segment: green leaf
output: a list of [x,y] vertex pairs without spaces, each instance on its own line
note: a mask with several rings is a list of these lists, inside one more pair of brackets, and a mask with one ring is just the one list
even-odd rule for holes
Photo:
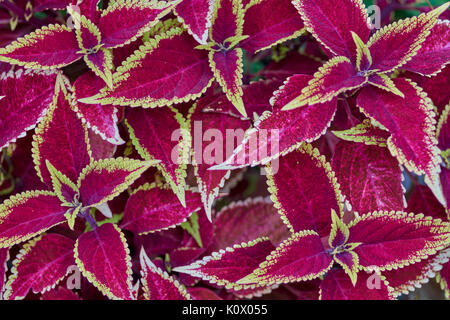
[[190,234],[195,240],[200,247],[204,247],[203,246],[200,234],[198,220],[198,216],[196,212],[191,215],[190,219],[182,223],[180,226]]

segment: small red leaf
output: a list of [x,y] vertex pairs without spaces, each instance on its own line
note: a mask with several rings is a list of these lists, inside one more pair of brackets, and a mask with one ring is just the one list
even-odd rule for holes
[[171,277],[164,271],[156,266],[148,257],[142,248],[140,257],[141,271],[142,276],[141,281],[143,286],[144,296],[145,300],[189,300],[191,299],[185,288],[177,281]]

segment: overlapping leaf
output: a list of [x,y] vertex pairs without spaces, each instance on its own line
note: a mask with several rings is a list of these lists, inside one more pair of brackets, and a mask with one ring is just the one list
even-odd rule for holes
[[233,153],[234,154],[223,163],[215,167],[217,169],[227,169],[264,164],[270,161],[290,152],[304,142],[311,142],[323,135],[334,117],[337,107],[337,100],[313,105],[290,111],[283,111],[280,109],[298,95],[298,89],[306,86],[312,77],[307,75],[296,75],[287,79],[285,83],[273,96],[271,102],[273,106],[273,112],[268,111],[263,114],[254,125],[254,129],[247,131],[244,140]]
[[176,280],[171,277],[164,271],[156,266],[148,257],[142,248],[140,257],[141,271],[142,278],[141,278],[144,294],[144,298],[147,300],[191,300],[190,296],[184,287]]
[[157,36],[149,41],[123,63],[113,76],[114,87],[110,91],[105,88],[97,95],[90,98],[82,99],[82,102],[106,105],[110,104],[115,105],[155,107],[192,100],[200,96],[211,83],[213,75],[209,67],[207,53],[202,50],[194,50],[195,40],[180,28],[175,28]]
[[163,187],[159,187],[155,185],[145,185],[132,193],[127,202],[124,213],[124,218],[121,224],[122,228],[135,232],[137,234],[142,234],[159,231],[177,226],[185,221],[195,212],[201,209],[202,204],[200,199],[200,195],[189,191],[186,192],[186,197],[185,208],[180,202],[174,193],[169,189]]
[[177,110],[164,108],[152,110],[146,110],[141,108],[137,108],[129,111],[126,118],[126,122],[133,144],[142,158],[146,160],[160,160],[157,166],[172,189],[183,204],[185,200],[184,191],[185,187],[186,169],[189,158],[190,136],[189,138],[188,127],[183,117]]

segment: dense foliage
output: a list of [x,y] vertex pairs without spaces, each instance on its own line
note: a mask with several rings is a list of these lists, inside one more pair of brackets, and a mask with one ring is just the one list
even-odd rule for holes
[[450,230],[450,66],[450,2],[403,0],[171,0],[5,0],[0,3],[0,298],[7,299],[260,299],[400,299],[432,279],[442,297],[450,298],[449,284]]

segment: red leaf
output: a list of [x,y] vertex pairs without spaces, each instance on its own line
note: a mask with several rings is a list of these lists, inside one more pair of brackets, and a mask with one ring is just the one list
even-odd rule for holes
[[102,105],[89,105],[77,101],[78,99],[91,96],[100,90],[104,86],[104,82],[92,72],[87,72],[78,78],[73,85],[73,97],[74,109],[85,124],[104,139],[113,144],[122,144],[124,142],[120,136],[118,126],[117,128],[118,116],[118,108],[111,105],[100,106]]
[[159,22],[161,18],[168,14],[179,1],[154,1],[146,3],[139,0],[134,0],[128,1],[123,0],[116,1],[108,6],[102,13],[98,26],[102,34],[102,39],[103,47],[108,48],[112,48],[125,45],[135,40]]
[[127,113],[126,122],[133,144],[141,157],[146,160],[160,160],[161,162],[156,165],[163,175],[175,194],[179,197],[181,203],[184,203],[184,195],[187,161],[189,154],[189,140],[187,136],[188,129],[184,119],[175,109],[164,108],[151,110],[146,110],[142,108],[134,108]]
[[29,191],[11,197],[0,205],[0,248],[7,248],[13,245],[27,240],[39,234],[44,232],[52,227],[65,221],[64,213],[67,211],[67,207],[62,207],[61,202],[55,194],[47,191]]
[[298,232],[304,230],[313,230],[318,233],[321,237],[329,235],[331,228],[331,211],[332,209],[339,214],[342,210],[341,195],[334,173],[324,157],[319,155],[318,150],[311,147],[311,145],[302,145],[298,150],[287,155],[279,159],[279,165],[268,167],[268,179],[269,191],[272,195],[271,197],[279,211],[283,220],[287,225],[292,233]]
[[225,207],[218,213],[214,222],[214,239],[213,244],[208,251],[218,251],[223,248],[230,247],[234,245],[253,240],[262,237],[268,237],[275,246],[290,235],[285,225],[284,225],[272,203],[269,199],[257,198],[251,199],[241,202],[235,202]]
[[155,232],[174,227],[182,223],[194,213],[200,209],[202,204],[199,195],[189,191],[186,192],[186,203],[184,208],[174,193],[170,190],[153,185],[144,185],[132,193],[127,202],[124,213],[124,218],[121,224],[122,228],[129,230],[137,234],[143,234]]
[[205,257],[201,260],[195,262],[188,266],[175,268],[174,271],[179,272],[186,273],[192,276],[200,278],[214,284],[216,283],[229,289],[240,290],[252,289],[256,287],[255,285],[244,285],[236,284],[237,281],[251,273],[260,263],[264,261],[266,257],[274,248],[274,247],[267,238],[259,238],[259,239],[224,249],[214,253],[210,256]]
[[367,44],[372,57],[372,70],[378,70],[385,73],[392,71],[399,68],[410,60],[416,55],[422,44],[426,39],[430,31],[436,23],[439,15],[448,8],[448,3],[428,13],[398,21],[386,26],[378,31],[372,36]]
[[445,209],[442,205],[436,198],[429,188],[423,185],[416,185],[413,192],[410,197],[408,201],[408,205],[406,209],[407,212],[412,212],[417,214],[422,213],[427,216],[435,218],[439,218],[445,220],[447,216]]
[[394,85],[408,98],[403,98],[396,95],[371,86],[363,89],[358,96],[357,103],[362,112],[385,128],[391,133],[391,137],[387,141],[388,148],[395,157],[408,169],[418,174],[426,174],[432,181],[439,169],[439,165],[440,160],[438,155],[437,142],[435,136],[435,116],[431,102],[417,85],[406,79],[393,79]]
[[241,86],[242,86],[243,68],[243,50],[239,48],[232,50],[210,51],[209,58],[209,62],[217,80],[228,98],[242,115],[246,118],[247,114],[242,99],[243,92]]
[[302,21],[290,0],[265,0],[256,3],[245,11],[245,18],[243,34],[249,37],[240,43],[240,47],[250,52],[254,52],[266,49],[272,46],[290,39],[299,37],[304,32],[304,26]]
[[332,165],[344,194],[354,210],[360,213],[366,213],[378,210],[402,210],[404,202],[402,183],[402,173],[397,161],[392,157],[387,149],[374,146],[368,146],[362,143],[344,142],[337,144],[333,158]]
[[249,165],[253,166],[266,163],[290,152],[304,142],[311,142],[317,139],[326,132],[334,117],[337,107],[337,100],[333,100],[329,102],[305,106],[300,109],[285,111],[281,110],[282,107],[293,99],[298,95],[298,89],[306,86],[311,77],[306,75],[296,75],[289,78],[281,88],[275,92],[274,96],[271,101],[273,105],[273,112],[266,111],[255,123],[253,130],[247,131],[245,138],[234,152],[232,156],[223,163],[215,167],[215,169],[230,169],[244,167]]
[[147,256],[143,248],[140,255],[141,273],[142,276],[141,281],[143,286],[144,296],[145,300],[189,300],[191,299],[185,288],[177,281],[171,277],[164,271],[156,266]]
[[16,64],[27,68],[40,69],[59,68],[70,64],[81,58],[82,54],[78,53],[79,49],[76,37],[74,32],[64,25],[49,25],[28,34],[24,38],[20,38],[6,47],[0,49],[0,61],[4,61],[12,64]]
[[240,0],[216,0],[214,10],[211,29],[210,34],[210,38],[218,44],[224,44],[226,39],[236,36],[242,35],[243,19],[243,15],[244,13],[242,3]]
[[80,197],[80,203],[85,207],[94,207],[113,199],[131,185],[134,181],[140,177],[142,173],[150,167],[153,163],[149,161],[142,161],[123,158],[115,158],[113,159],[104,159],[91,162],[91,164],[84,168],[78,179],[78,185]]
[[435,277],[436,273],[442,269],[442,265],[448,262],[448,258],[450,255],[450,251],[444,250],[440,253],[432,256],[424,260],[400,269],[389,270],[382,272],[388,281],[390,286],[394,289],[394,294],[397,296],[403,294],[408,294],[416,289],[421,287],[424,284],[429,282],[429,279]]
[[364,272],[358,273],[358,280],[355,287],[346,273],[342,270],[332,270],[325,277],[320,286],[320,299],[323,300],[394,300],[391,292],[392,288],[387,287],[387,282],[381,280],[379,288],[369,288],[369,284],[371,283],[370,275]]
[[351,222],[349,226],[350,234],[348,243],[362,243],[353,250],[358,254],[359,260],[359,265],[366,270],[371,270],[376,269],[381,271],[400,268],[427,258],[446,246],[450,238],[449,224],[438,219],[434,220],[429,217],[392,211],[393,212],[376,212],[364,215]]
[[4,96],[0,101],[2,108],[0,122],[0,150],[19,138],[24,137],[27,131],[33,129],[38,122],[44,117],[51,103],[54,92],[54,86],[56,78],[56,73],[33,72],[21,70],[2,73],[0,77],[0,96]]
[[418,73],[422,75],[434,75],[442,70],[450,61],[450,49],[449,45],[450,41],[450,21],[438,21],[435,26],[431,30],[431,32],[424,43],[422,43],[421,47],[415,56],[407,63],[402,68],[412,72]]
[[109,91],[104,88],[98,95],[85,99],[81,99],[84,103],[109,105],[107,104],[130,106],[155,107],[170,105],[176,103],[185,102],[195,99],[205,92],[212,82],[213,75],[208,64],[207,51],[194,49],[197,42],[180,28],[174,28],[148,42],[126,60],[113,76],[113,89]]
[[12,274],[9,279],[5,295],[5,299],[11,300],[22,299],[28,294],[29,290],[36,294],[44,292],[52,288],[65,277],[69,270],[69,267],[75,264],[73,255],[74,241],[66,237],[56,234],[46,234],[42,236],[34,239],[24,245],[20,253],[13,262]]
[[368,16],[363,3],[361,0],[341,0],[337,6],[335,1],[331,0],[294,0],[293,2],[303,19],[307,28],[319,42],[335,55],[340,56],[345,56],[352,60],[353,64],[356,60],[356,47],[351,34],[352,31],[362,39],[364,43],[368,40],[370,32],[368,24]]
[[105,295],[111,299],[120,299],[129,300],[133,299],[132,286],[132,280],[131,259],[129,255],[129,250],[124,236],[118,227],[110,222],[99,227],[92,231],[82,234],[77,240],[74,251],[76,262],[83,275]]
[[206,44],[208,39],[208,32],[211,25],[211,20],[215,2],[211,0],[182,0],[175,8],[175,12],[178,17],[183,23],[186,28],[194,37],[198,42],[202,44]]
[[32,153],[37,172],[43,182],[51,186],[51,179],[46,164],[47,160],[59,171],[68,177],[72,182],[76,182],[80,173],[85,166],[89,164],[91,160],[87,130],[75,113],[71,108],[70,99],[66,88],[59,82],[53,101],[46,116],[36,129],[34,137]]
[[79,296],[77,294],[70,290],[62,286],[59,286],[59,287],[50,291],[46,292],[42,295],[42,300],[66,300],[64,301],[71,300],[81,300]]
[[230,176],[231,171],[209,170],[213,165],[222,163],[227,155],[231,153],[242,138],[249,126],[249,122],[230,116],[223,114],[203,113],[202,105],[209,102],[208,96],[199,100],[196,104],[189,119],[192,139],[192,148],[194,155],[193,159],[195,167],[195,173],[201,194],[207,216],[211,220],[213,202],[217,197],[219,193],[219,189],[223,187],[226,181]]
[[330,101],[341,93],[362,87],[368,81],[368,77],[358,73],[350,60],[344,57],[335,57],[323,65],[306,86],[298,87],[297,90],[301,93],[294,96],[290,95],[290,101],[286,100],[284,103],[283,110],[295,109],[310,104],[322,103]]
[[294,234],[288,239],[283,242],[250,275],[238,281],[239,284],[247,284],[256,283],[262,285],[267,285],[293,282],[311,280],[325,274],[333,266],[333,259],[325,250],[318,234],[312,231],[303,231]]

